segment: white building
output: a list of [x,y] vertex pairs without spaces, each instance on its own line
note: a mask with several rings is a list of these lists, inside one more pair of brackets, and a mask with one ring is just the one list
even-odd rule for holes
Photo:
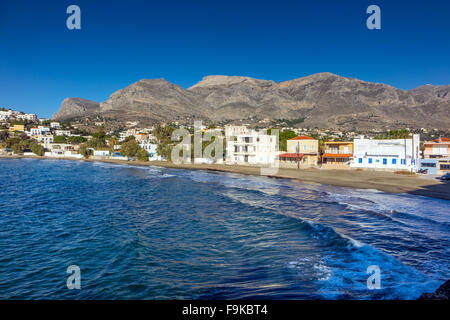
[[78,158],[78,159],[82,158],[82,155],[77,153],[72,145],[68,144],[54,144],[52,143],[47,146],[48,151],[46,151],[44,155],[47,157],[60,158]]
[[42,131],[41,129],[37,127],[34,127],[30,129],[30,135],[33,136],[42,135]]
[[49,133],[50,133],[50,128],[48,127],[42,126],[38,126],[38,127],[41,131],[42,134]]
[[50,125],[51,128],[54,129],[60,129],[60,127],[61,127],[59,122],[51,122]]
[[93,149],[93,156],[106,157],[110,156],[110,151],[108,150],[97,150]]
[[45,148],[48,148],[51,143],[52,145],[54,138],[52,135],[44,135],[40,134],[42,135],[36,135],[32,136],[37,142],[42,144]]
[[35,114],[30,114],[20,113],[15,115],[16,119],[21,120],[33,121],[33,122],[37,121],[37,115]]
[[227,144],[226,147],[226,163],[247,164],[270,164],[274,163],[277,153],[277,141],[276,136],[267,135],[266,130],[260,131],[252,130],[248,129],[244,126],[225,126],[225,132]]
[[148,140],[140,143],[140,147],[147,151],[149,156],[149,161],[153,161],[157,160],[161,161],[162,159],[162,157],[157,154],[157,144],[152,143]]
[[398,139],[384,140],[366,139],[362,138],[358,139],[354,139],[354,147],[353,158],[350,165],[353,168],[366,168],[377,169],[400,170],[416,171],[418,168],[418,159],[420,159],[420,135],[415,133],[411,139]]
[[55,130],[55,135],[58,136],[71,136],[71,134],[70,130]]
[[12,110],[7,110],[9,111],[0,111],[0,120],[3,121],[7,120],[11,117],[12,113]]

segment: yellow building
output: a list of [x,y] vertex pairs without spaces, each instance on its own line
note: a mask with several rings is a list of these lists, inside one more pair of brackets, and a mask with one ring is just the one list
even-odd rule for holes
[[298,136],[294,138],[287,140],[287,153],[281,153],[278,157],[280,161],[280,166],[301,168],[308,167],[316,166],[318,164],[319,156],[319,144],[318,140],[308,136]]
[[24,131],[25,130],[24,125],[18,125],[16,124],[10,127],[9,128],[9,132],[22,131]]
[[353,142],[329,141],[330,142],[325,142],[322,148],[322,168],[349,168],[350,162],[353,155]]

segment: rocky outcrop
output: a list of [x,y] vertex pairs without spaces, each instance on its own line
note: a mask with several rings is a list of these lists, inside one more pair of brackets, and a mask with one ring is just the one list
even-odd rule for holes
[[259,80],[248,77],[230,76],[207,76],[198,83],[186,90],[163,79],[142,80],[114,93],[97,108],[74,108],[70,109],[66,99],[56,117],[64,117],[96,114],[101,117],[119,121],[138,121],[145,123],[164,121],[178,121],[191,123],[193,119],[201,119],[213,122],[242,119],[246,119],[250,122],[265,119],[299,119],[299,126],[338,129],[355,129],[415,127],[428,127],[447,128],[450,121],[450,86],[432,86],[428,85],[406,91],[384,84],[367,82],[356,79],[343,77],[329,73],[320,73],[306,77],[278,83],[268,80]]
[[450,298],[450,280],[447,280],[444,284],[439,287],[434,293],[424,293],[417,299],[420,300],[449,300]]
[[61,121],[71,119],[76,117],[80,117],[85,116],[96,113],[99,109],[99,103],[90,100],[79,98],[65,98],[62,103],[59,112],[52,116],[52,120],[57,120]]

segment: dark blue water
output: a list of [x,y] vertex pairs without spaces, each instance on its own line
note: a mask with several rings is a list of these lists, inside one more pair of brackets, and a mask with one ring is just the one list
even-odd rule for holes
[[[415,299],[423,292],[435,290],[450,274],[450,230],[449,201],[415,196],[388,194],[376,191],[339,188],[274,179],[231,174],[55,160],[0,159],[0,299],[248,299]],[[81,290],[70,290],[66,288],[67,268],[70,264],[81,267]],[[381,290],[369,290],[365,282],[369,276],[366,272],[369,265],[378,265],[381,271]]]

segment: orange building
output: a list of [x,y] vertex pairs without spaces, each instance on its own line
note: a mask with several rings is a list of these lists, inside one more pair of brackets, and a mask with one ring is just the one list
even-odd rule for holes
[[349,168],[350,161],[353,155],[353,142],[330,141],[324,143],[322,150],[322,168]]
[[281,153],[278,157],[280,161],[280,166],[289,167],[293,167],[302,168],[315,166],[318,164],[319,156],[319,145],[318,140],[308,136],[297,136],[297,137],[287,140],[287,153]]

